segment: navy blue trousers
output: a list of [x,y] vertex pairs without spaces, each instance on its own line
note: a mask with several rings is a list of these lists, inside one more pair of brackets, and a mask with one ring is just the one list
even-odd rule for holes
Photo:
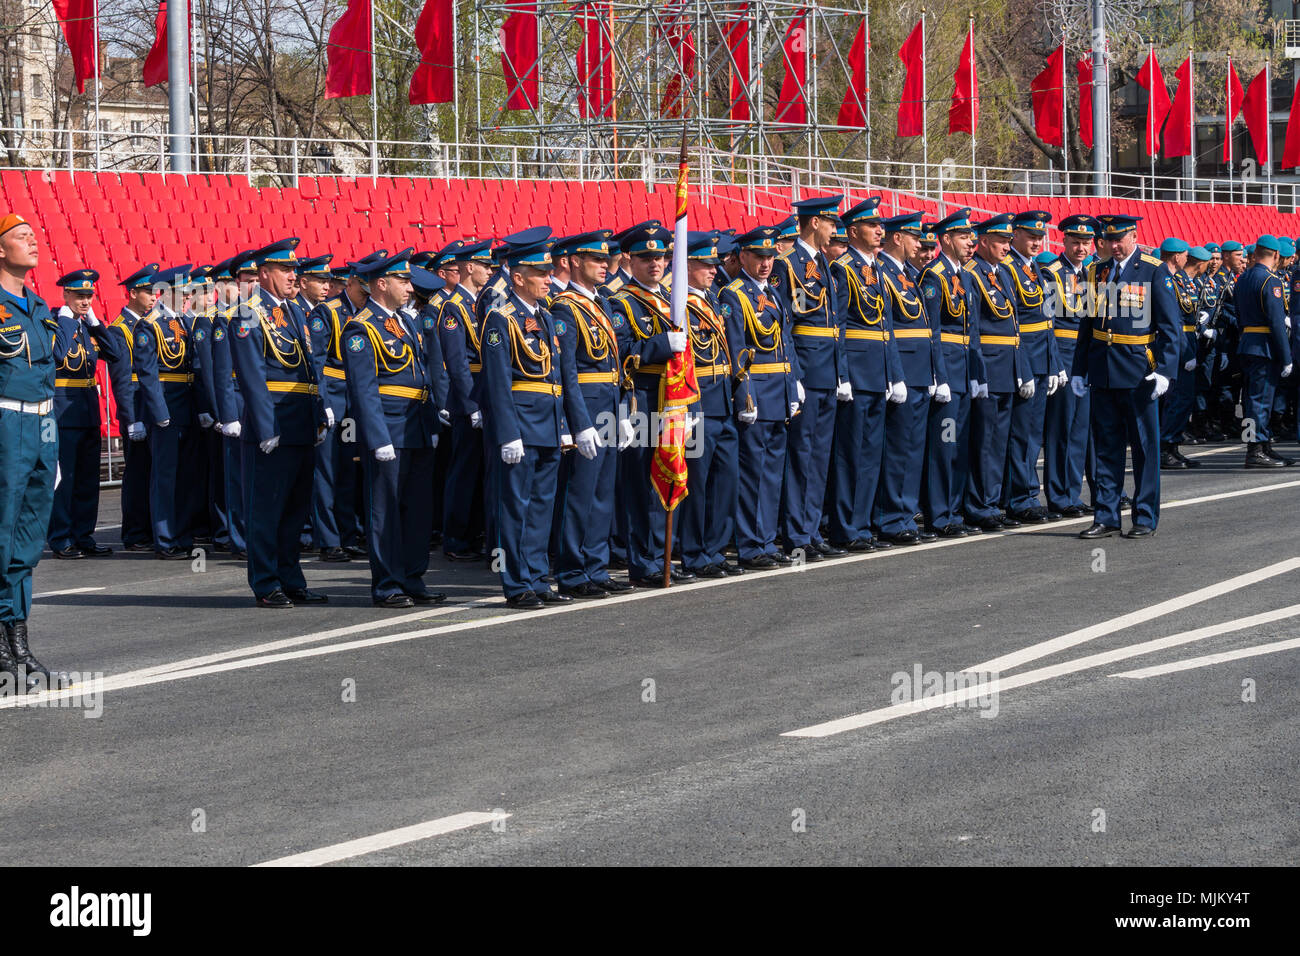
[[835,390],[805,389],[805,399],[800,412],[789,424],[784,482],[782,532],[787,548],[806,547],[813,540],[820,540],[819,528],[827,482],[837,405]]
[[224,546],[230,546],[231,541],[229,508],[224,475],[225,471],[224,438],[213,428],[201,430],[199,437],[205,448],[208,471],[208,494],[207,503],[209,524],[214,543]]
[[880,486],[877,494],[873,523],[882,533],[893,534],[916,530],[915,515],[918,509],[924,459],[929,398],[928,389],[907,387],[907,400],[901,403],[889,403],[886,411],[885,448]]
[[749,425],[738,425],[739,494],[736,512],[736,535],[739,558],[752,559],[762,554],[776,554],[776,538],[787,437],[786,424],[781,421],[759,421]]
[[355,510],[355,481],[357,472],[352,457],[357,454],[358,443],[343,441],[342,426],[337,426],[328,430],[325,441],[316,449],[311,514],[313,546],[320,549],[344,547],[353,544],[356,538],[357,518]]
[[569,587],[608,580],[609,545],[614,516],[615,482],[618,453],[613,447],[600,446],[594,459],[588,460],[575,452],[565,456],[564,469],[568,472],[563,491],[556,563],[556,578],[559,585]]
[[422,579],[429,566],[429,544],[432,527],[432,499],[428,492],[433,479],[434,448],[398,449],[394,461],[378,462],[372,453],[364,455],[363,476],[368,515],[367,532],[372,600],[379,601],[398,594],[420,594],[426,590]]
[[870,540],[872,514],[879,484],[885,441],[886,400],[885,393],[855,392],[853,402],[837,403],[832,462],[828,487],[829,536],[834,544],[843,545],[858,539]]
[[[451,427],[451,456],[448,467],[443,502],[442,525],[444,551],[462,553],[470,552],[478,535],[484,532],[484,481],[485,457],[489,452],[485,447],[482,429],[473,429],[467,415],[453,416]],[[492,451],[499,457],[499,447],[492,447]]]
[[1196,370],[1190,371],[1183,370],[1180,366],[1177,376],[1170,384],[1168,391],[1160,400],[1161,440],[1162,444],[1177,444],[1183,440],[1183,431],[1188,425],[1195,401],[1196,377]]
[[32,571],[39,561],[49,525],[58,455],[58,431],[52,418],[0,408],[0,530],[0,623],[8,624],[28,619],[32,598]]
[[249,583],[256,597],[265,597],[278,589],[297,590],[307,587],[299,561],[300,534],[311,508],[315,450],[312,446],[280,446],[268,454],[261,451],[256,442],[241,441],[243,471]]
[[1279,378],[1279,370],[1273,360],[1255,356],[1239,356],[1243,377],[1241,400],[1243,429],[1249,434],[1252,421],[1254,425],[1254,438],[1247,441],[1263,442],[1272,440],[1270,425]]
[[1082,398],[1076,397],[1068,384],[1048,399],[1044,427],[1044,481],[1049,509],[1058,512],[1065,508],[1084,505],[1081,494],[1084,475],[1088,478],[1090,489],[1095,489],[1095,472],[1089,424],[1091,401],[1090,389]]
[[1013,393],[990,393],[988,397],[975,400],[972,404],[970,438],[972,466],[967,490],[965,510],[972,521],[999,515],[1010,430]]
[[100,477],[99,473],[101,440],[99,428],[59,428],[58,433],[58,464],[61,480],[54,490],[47,537],[50,550],[61,550],[71,546],[92,547],[96,545],[93,536],[97,519],[100,493]]
[[[138,441],[128,440],[124,446],[124,461],[121,491],[122,523],[122,540],[124,545],[153,543],[153,530],[150,505],[150,476],[152,461],[148,437]],[[153,426],[147,426],[147,430],[152,430]]]
[[1035,391],[1031,398],[1023,399],[1017,394],[1013,397],[1003,498],[1007,509],[1021,511],[1039,507],[1040,484],[1038,474],[1038,459],[1043,443],[1045,413],[1047,398],[1047,374],[1034,375]]
[[222,437],[223,461],[223,477],[227,509],[229,540],[232,551],[245,551],[247,546],[245,504],[243,482],[242,441],[236,438]]
[[191,529],[193,507],[190,497],[191,486],[186,480],[192,471],[182,455],[189,438],[189,428],[174,421],[165,428],[150,426],[148,438],[152,460],[149,483],[149,496],[153,530],[153,542],[156,550],[175,548],[190,550],[193,544]]
[[524,460],[511,466],[498,460],[492,467],[496,512],[494,523],[497,552],[494,556],[494,564],[499,571],[505,597],[514,597],[529,590],[540,592],[550,588],[544,579],[548,572],[548,545],[561,452],[559,448],[525,445]]
[[1154,382],[1144,382],[1136,389],[1091,388],[1091,427],[1096,456],[1096,474],[1095,521],[1114,526],[1120,526],[1119,498],[1122,494],[1127,451],[1132,452],[1134,485],[1133,522],[1155,528],[1159,517],[1160,476],[1159,465],[1159,405],[1154,396]]
[[687,497],[677,506],[677,523],[683,567],[693,570],[724,563],[726,549],[734,535],[738,488],[739,454],[737,424],[734,418],[705,416],[696,427],[702,430],[698,438],[699,456],[688,459]]
[[938,529],[962,522],[964,497],[969,476],[970,398],[967,392],[952,395],[951,401],[945,404],[931,402],[928,417],[922,510],[929,528]]

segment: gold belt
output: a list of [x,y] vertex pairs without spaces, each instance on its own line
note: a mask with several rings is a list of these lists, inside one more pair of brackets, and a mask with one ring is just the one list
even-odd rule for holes
[[131,381],[134,383],[138,382],[138,378],[137,374],[133,373],[131,377]]
[[605,372],[594,372],[578,373],[577,380],[579,384],[617,384],[618,380],[618,372],[613,370]]
[[796,335],[834,338],[838,337],[838,329],[835,327],[821,327],[806,325],[795,325],[793,331]]
[[416,401],[423,401],[427,399],[429,394],[428,389],[394,385],[378,385],[378,394],[405,398]]
[[902,328],[904,329],[895,328],[894,331],[895,338],[930,338],[931,334],[930,330],[926,328]]
[[702,366],[697,366],[696,371],[697,378],[720,376],[725,376],[731,374],[731,365],[724,363]]
[[318,389],[316,385],[302,382],[291,382],[269,381],[265,384],[269,392],[304,394],[314,395],[318,394]]
[[1051,321],[1043,321],[1035,323],[1024,324],[1019,327],[1020,334],[1035,332],[1048,331],[1051,327]]
[[850,328],[845,330],[846,339],[865,340],[884,342],[888,339],[884,330],[866,329],[856,329]]
[[648,374],[661,375],[665,373],[666,369],[665,365],[661,364],[640,365],[636,370],[636,374]]
[[1196,331],[1196,324],[1184,324],[1182,328],[1184,333],[1192,333]]
[[327,365],[323,367],[323,374],[327,377],[342,380],[346,380],[346,374],[345,370],[336,368]]
[[749,370],[750,374],[788,374],[790,371],[790,362],[775,362],[773,363],[760,363],[752,364]]
[[158,378],[160,382],[192,384],[195,376],[191,373],[159,373]]
[[1094,339],[1109,344],[1132,345],[1151,345],[1155,340],[1155,334],[1138,335],[1116,334],[1106,331],[1106,332],[1093,328],[1092,333]]
[[482,371],[482,367],[481,363],[475,363],[471,362],[469,365],[469,369],[471,373],[479,373]]
[[1058,338],[1077,340],[1078,336],[1078,330],[1059,328],[1054,330],[1054,334]]
[[970,338],[968,334],[941,332],[940,337],[942,342],[946,343],[966,345],[970,345]]
[[987,335],[981,334],[980,340],[982,345],[1017,346],[1019,342],[1018,336],[1000,335]]
[[511,383],[511,391],[532,392],[551,395],[555,397],[561,396],[562,392],[562,387],[558,384],[538,382],[516,381]]
[[55,383],[56,387],[71,388],[88,388],[94,386],[96,383],[95,379],[87,378],[56,378]]
[[1242,333],[1250,333],[1271,334],[1272,330],[1270,326],[1246,326],[1242,328]]

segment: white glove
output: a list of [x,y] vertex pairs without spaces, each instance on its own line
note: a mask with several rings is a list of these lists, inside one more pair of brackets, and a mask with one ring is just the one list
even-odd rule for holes
[[590,461],[596,457],[600,442],[597,431],[594,427],[589,427],[578,434],[576,441],[578,453]]
[[1213,328],[1208,328],[1204,330],[1203,335],[1207,340],[1212,341],[1214,340],[1217,334],[1217,330]]
[[242,432],[242,425],[238,420],[225,425],[223,434],[227,437],[235,439],[239,438]]
[[1197,365],[1197,360],[1193,357],[1186,362],[1183,367],[1185,371],[1192,371],[1196,369]]
[[1208,312],[1202,310],[1198,311],[1196,320],[1198,324],[1205,323],[1209,321],[1209,316]]
[[980,383],[980,393],[978,397],[983,398],[989,398],[989,388],[988,383]]
[[906,401],[907,397],[907,385],[903,382],[889,383],[888,401],[895,403],[902,403]]
[[1058,383],[1060,387],[1066,386],[1070,380],[1069,376],[1065,370],[1061,370],[1058,374]]
[[1228,356],[1226,352],[1222,352],[1220,354],[1219,367],[1220,372],[1227,367],[1228,361]]
[[574,441],[572,435],[567,433],[562,433],[560,441],[562,447],[570,447],[574,445]]
[[501,445],[501,457],[503,462],[508,465],[513,465],[522,461],[524,457],[524,445],[521,439],[517,439]]
[[1293,364],[1288,364],[1281,370],[1281,377],[1285,378],[1290,376],[1293,369]]
[[440,422],[444,425],[451,425],[451,418],[449,410],[444,408],[439,410],[438,415]]
[[676,353],[680,353],[685,350],[687,342],[687,334],[683,331],[671,331],[666,333],[669,346],[672,352]]
[[1058,377],[1054,374],[1052,374],[1047,377],[1048,387],[1047,394],[1050,398],[1058,389],[1060,387]]
[[319,447],[325,440],[328,435],[329,430],[328,426],[320,425],[317,430],[314,446]]
[[1155,385],[1154,390],[1154,396],[1158,398],[1164,395],[1168,389],[1170,383],[1168,378],[1155,372],[1153,372],[1144,378],[1147,380],[1154,381]]
[[936,386],[932,381],[932,384],[927,388],[928,396],[933,399],[936,391]]
[[281,438],[277,435],[267,439],[259,443],[259,447],[262,452],[268,454],[275,450],[278,446]]
[[436,449],[438,445],[439,437],[437,433],[433,433],[431,436],[431,447]]
[[798,413],[800,406],[800,402],[793,402],[789,404],[788,418],[793,418]]
[[806,398],[804,387],[801,381],[796,381],[796,391],[798,402],[801,404],[805,402]]
[[478,429],[482,427],[482,414],[481,410],[476,410],[470,414],[470,423],[472,428]]
[[940,404],[945,404],[951,401],[952,396],[950,386],[946,383],[936,386],[933,398]]
[[1285,328],[1289,331],[1291,329],[1292,325],[1291,319],[1289,315],[1284,317]]
[[384,462],[390,462],[396,459],[395,447],[391,444],[387,444],[374,450],[374,456],[377,461]]
[[326,420],[326,428],[333,428],[336,422],[335,416],[332,408],[328,407],[325,408]]
[[205,413],[198,413],[198,420],[201,427],[205,429],[212,427],[214,423],[214,420],[212,416]]
[[851,383],[847,381],[838,382],[836,393],[837,400],[843,402],[849,402],[853,401],[853,396]]
[[1079,378],[1075,378],[1070,381],[1070,386],[1073,393],[1077,398],[1082,398],[1085,396],[1087,387],[1083,379]]
[[165,419],[156,423],[156,427],[163,428],[168,427],[170,423],[170,419]]
[[972,399],[980,397],[980,384],[976,379],[971,379],[968,384],[969,386],[968,391]]
[[621,450],[630,446],[634,439],[636,433],[629,418],[621,418],[619,421],[619,428],[618,449]]
[[99,327],[100,322],[94,314],[91,312],[86,315],[85,320],[86,324],[92,327]]
[[1023,399],[1031,399],[1035,392],[1035,383],[1032,379],[1027,382],[1017,379],[1019,396]]
[[737,416],[740,423],[748,425],[756,422],[758,413],[757,409],[740,411]]
[[128,436],[131,441],[140,441],[145,439],[146,435],[146,429],[144,424],[140,422],[134,422],[128,428]]

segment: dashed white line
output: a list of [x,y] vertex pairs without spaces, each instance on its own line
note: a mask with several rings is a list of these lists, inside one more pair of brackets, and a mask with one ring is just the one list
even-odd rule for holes
[[502,812],[474,812],[461,813],[333,845],[256,864],[257,867],[314,867],[363,855],[508,818],[512,815]]

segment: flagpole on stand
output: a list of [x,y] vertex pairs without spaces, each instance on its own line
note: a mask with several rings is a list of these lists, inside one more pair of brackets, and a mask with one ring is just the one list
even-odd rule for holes
[[1155,139],[1154,104],[1155,71],[1154,64],[1154,44],[1152,39],[1149,43],[1149,54],[1148,63],[1152,64],[1148,76],[1149,83],[1148,96],[1147,123],[1148,127],[1147,146],[1149,154],[1150,168],[1152,182],[1151,186],[1152,198],[1154,198],[1155,186],[1155,156],[1154,143]]
[[[686,303],[689,290],[687,268],[688,249],[687,245],[688,223],[687,216],[688,110],[683,104],[683,122],[677,186],[672,259],[672,283],[670,291],[670,314],[673,325],[679,332],[686,327]],[[671,501],[665,503],[666,513],[663,582],[664,589],[671,586],[672,540],[674,507],[670,507]],[[688,339],[686,349],[693,348]]]
[[1265,160],[1267,189],[1269,196],[1266,201],[1271,202],[1272,161],[1271,100],[1271,82],[1270,61],[1266,59],[1264,67],[1265,86],[1266,152]]

